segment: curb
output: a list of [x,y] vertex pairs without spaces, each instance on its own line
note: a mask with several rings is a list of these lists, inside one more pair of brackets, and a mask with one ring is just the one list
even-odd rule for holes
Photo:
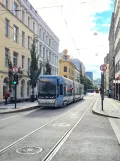
[[21,112],[28,111],[40,108],[38,105],[34,106],[25,108],[19,109],[8,111],[4,112],[6,111],[3,112],[0,112],[0,114],[4,114],[13,113]]
[[[113,118],[120,119],[120,117],[108,115],[106,114],[104,114],[95,110],[96,109],[92,109],[92,113],[100,116],[108,117]],[[93,108],[94,108],[94,107],[93,106]]]

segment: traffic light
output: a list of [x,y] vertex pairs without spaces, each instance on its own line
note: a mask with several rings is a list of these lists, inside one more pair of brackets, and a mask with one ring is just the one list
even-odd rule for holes
[[16,85],[18,84],[18,75],[15,74],[14,77],[13,84]]

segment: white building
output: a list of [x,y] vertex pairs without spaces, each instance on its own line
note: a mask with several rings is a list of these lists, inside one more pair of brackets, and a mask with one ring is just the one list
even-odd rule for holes
[[80,72],[76,67],[75,72],[75,80],[76,82],[80,82]]
[[[30,12],[31,18],[31,23],[30,21],[31,28],[35,29],[35,27],[37,28],[37,32],[35,33],[38,38],[38,53],[40,58],[39,59],[39,63],[45,63],[45,62],[47,59],[48,58],[52,67],[52,71],[51,69],[52,75],[58,75],[58,56],[59,44],[59,40],[58,38],[45,22],[40,16],[38,13],[32,6],[28,1],[21,0],[23,7],[24,5],[26,9],[28,9],[27,13],[28,12]],[[43,70],[42,68],[42,73],[40,74],[43,74]],[[29,10],[30,8],[32,10]],[[37,22],[37,24],[34,23]]]
[[[43,62],[45,63],[47,59],[49,60],[51,67],[52,65],[52,71],[51,69],[52,75],[58,75],[58,54],[59,44],[59,40],[58,38],[47,25],[41,18],[42,17],[38,16],[39,21],[37,22],[39,22],[38,27],[38,39],[39,37],[38,45],[39,57],[39,61],[40,63]],[[44,67],[42,70],[42,75],[44,72]]]

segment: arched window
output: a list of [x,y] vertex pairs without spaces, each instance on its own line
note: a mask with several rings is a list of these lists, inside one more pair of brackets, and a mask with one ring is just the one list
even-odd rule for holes
[[24,93],[25,87],[25,80],[22,80],[21,83],[21,97],[24,98],[24,95],[25,91]]
[[30,85],[30,79],[27,83],[27,97],[30,97],[30,88],[31,90]]

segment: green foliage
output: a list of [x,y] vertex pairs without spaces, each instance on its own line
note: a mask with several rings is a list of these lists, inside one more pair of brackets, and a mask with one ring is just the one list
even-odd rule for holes
[[8,55],[8,72],[9,84],[9,88],[10,94],[12,92],[12,88],[13,78],[13,74],[11,70],[13,66],[11,60],[10,55]]
[[87,77],[82,75],[82,71],[80,71],[80,83],[84,85],[84,90],[86,95],[87,89],[94,89],[95,88],[92,81]]
[[41,64],[39,68],[38,61],[39,57],[37,53],[37,40],[35,37],[33,40],[33,43],[32,43],[30,51],[31,59],[30,69],[28,73],[28,77],[29,77],[31,81],[32,91],[33,96],[34,94],[34,89],[36,86],[37,81],[39,76],[41,73],[42,65],[41,67]]
[[51,66],[48,59],[47,58],[47,62],[45,64],[46,71],[45,71],[44,75],[51,75]]

